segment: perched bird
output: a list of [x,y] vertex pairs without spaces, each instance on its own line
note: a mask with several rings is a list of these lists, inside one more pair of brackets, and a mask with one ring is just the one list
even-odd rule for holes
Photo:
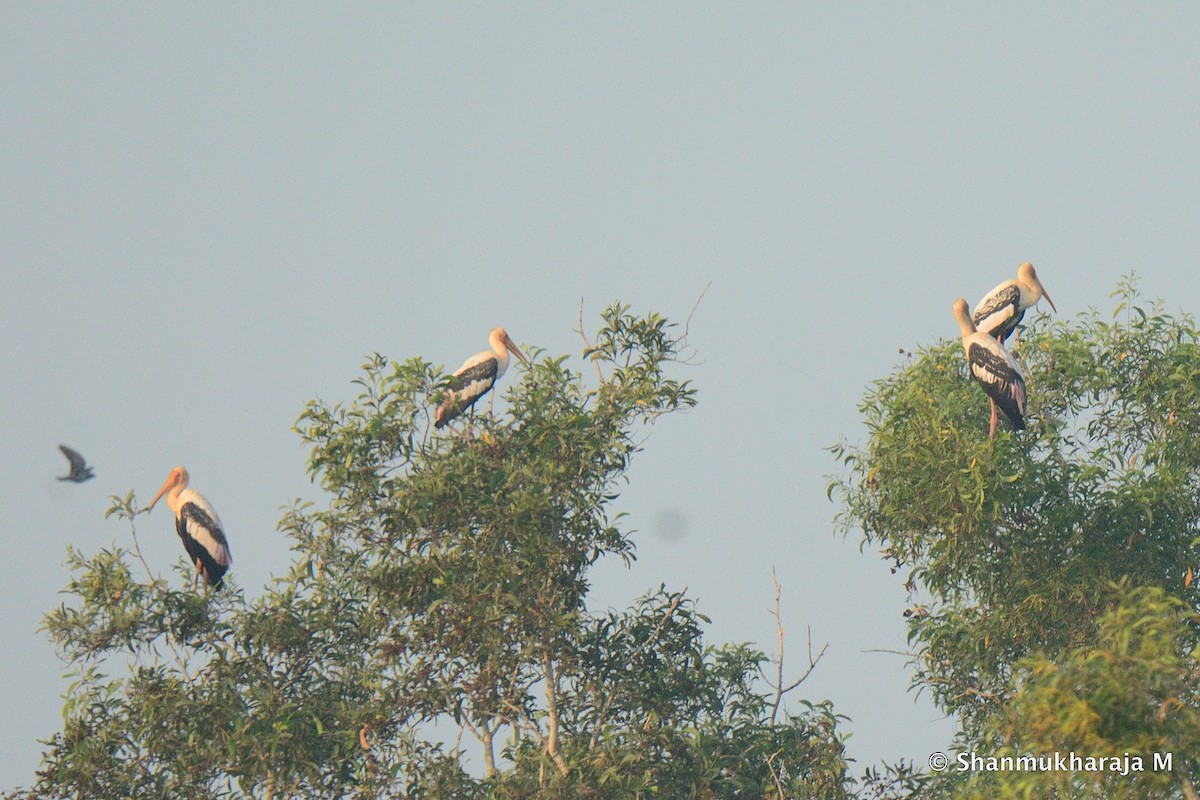
[[1042,284],[1034,268],[1028,261],[1018,268],[1016,279],[1003,282],[990,291],[977,305],[971,317],[978,331],[991,335],[1002,343],[1012,334],[1023,318],[1025,311],[1036,304],[1044,296],[1053,310],[1057,312],[1055,305]]
[[80,453],[67,446],[59,444],[59,449],[69,461],[70,471],[69,475],[57,477],[61,481],[70,481],[78,483],[84,482],[94,477],[93,467],[87,465],[86,460]]
[[525,364],[529,363],[502,327],[496,327],[489,335],[490,351],[481,352],[467,359],[454,374],[449,383],[449,394],[436,411],[435,428],[441,428],[470,408],[484,395],[492,389],[495,383],[508,367],[510,352]]
[[952,309],[959,326],[971,375],[981,386],[993,402],[989,438],[993,438],[997,422],[996,407],[1003,411],[1016,431],[1024,428],[1023,416],[1026,410],[1026,390],[1024,377],[1015,360],[992,335],[977,330],[968,311],[967,300],[959,298],[953,305]]
[[199,575],[203,575],[209,585],[219,588],[232,561],[227,540],[216,512],[206,498],[196,491],[187,488],[189,477],[187,471],[181,466],[174,468],[146,511],[150,511],[165,493],[167,505],[175,515],[177,532]]

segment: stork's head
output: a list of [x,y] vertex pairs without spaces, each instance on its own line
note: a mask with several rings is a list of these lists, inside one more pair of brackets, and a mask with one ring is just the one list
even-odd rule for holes
[[1053,310],[1057,312],[1054,302],[1046,291],[1038,276],[1032,264],[1028,262],[1024,262],[1018,269],[1018,280],[1033,288],[1036,294],[1045,297]]
[[161,497],[171,490],[176,488],[181,491],[187,485],[189,477],[186,469],[180,465],[173,469],[153,500],[147,510],[151,510]]
[[960,328],[961,335],[965,339],[972,334],[976,332],[976,327],[971,317],[967,302],[964,298],[959,298],[952,304],[952,312],[956,319]]
[[509,336],[503,327],[497,327],[491,332],[490,337],[494,349],[498,349],[497,346],[501,346],[514,355],[525,364],[529,364],[527,359]]

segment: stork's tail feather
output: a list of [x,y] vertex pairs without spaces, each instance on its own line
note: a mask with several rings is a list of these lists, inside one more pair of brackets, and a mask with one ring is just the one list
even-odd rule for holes
[[1009,403],[998,404],[1001,410],[1010,423],[1014,431],[1018,431],[1022,430],[1026,427],[1024,419],[1019,407]]

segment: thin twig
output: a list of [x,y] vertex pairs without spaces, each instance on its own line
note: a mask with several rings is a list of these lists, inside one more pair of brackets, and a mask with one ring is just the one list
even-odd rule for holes
[[687,339],[691,320],[701,301],[713,283],[710,281],[701,292],[685,320],[683,333],[679,340],[682,342]]
[[[593,346],[586,334],[584,330],[583,317],[584,300],[581,296],[579,307],[579,323],[578,332],[583,340],[587,349],[591,350]],[[598,362],[593,358],[588,358],[592,361],[596,369],[599,381],[603,384],[604,378]]]
[[[161,578],[155,576],[141,552],[133,517],[140,512],[136,511],[127,517],[132,537],[135,555],[141,563],[152,586],[160,582]],[[190,674],[185,660],[177,648],[175,638],[168,624],[164,631],[167,644],[173,655],[185,679],[194,690],[195,684]]]
[[463,734],[465,730],[464,725],[460,723],[454,746],[454,752],[459,755],[462,751],[461,744]]
[[677,343],[680,350],[691,350],[686,354],[681,353],[681,357],[675,360],[679,363],[694,366],[704,362],[698,362],[691,360],[696,350],[688,345],[687,340],[689,333],[691,320],[701,301],[713,283],[710,281],[701,292],[685,320],[682,335],[678,338]]

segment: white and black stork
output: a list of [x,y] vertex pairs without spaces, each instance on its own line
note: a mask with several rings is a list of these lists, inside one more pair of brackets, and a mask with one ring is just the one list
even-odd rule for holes
[[1003,411],[1015,430],[1023,430],[1026,407],[1026,390],[1024,377],[1017,363],[996,338],[977,329],[969,313],[966,300],[959,298],[953,305],[952,309],[959,326],[970,372],[972,376],[994,403],[989,430],[989,438],[994,437],[997,422],[996,407]]
[[1043,296],[1057,313],[1055,305],[1039,279],[1033,265],[1024,261],[1018,269],[1016,279],[1004,281],[993,289],[978,303],[971,317],[978,331],[991,335],[1002,343],[1013,333],[1022,319],[1026,310],[1036,305]]
[[69,447],[59,444],[58,448],[69,461],[70,471],[68,475],[57,477],[61,481],[70,481],[78,483],[84,482],[94,477],[94,468],[86,464],[86,460],[80,453]]
[[181,466],[174,468],[146,511],[150,511],[165,493],[167,505],[175,515],[177,532],[198,574],[203,575],[208,584],[215,588],[219,588],[227,571],[232,563],[229,547],[218,516],[208,500],[195,490],[187,488],[189,477],[187,471]]
[[435,428],[440,429],[469,409],[484,395],[489,392],[508,367],[510,352],[528,366],[528,361],[502,327],[496,327],[489,335],[490,350],[479,353],[467,359],[453,375],[448,385],[448,394],[435,413]]

